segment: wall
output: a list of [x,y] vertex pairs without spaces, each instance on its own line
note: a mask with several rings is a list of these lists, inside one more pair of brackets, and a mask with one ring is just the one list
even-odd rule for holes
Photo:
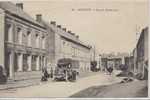
[[0,11],[0,49],[1,47],[0,54],[0,66],[1,64],[4,68],[4,53],[5,55],[4,51],[5,53],[4,46],[4,34],[5,32],[4,31],[5,27],[4,29],[5,21],[5,17],[4,19],[5,14],[3,10],[1,8]]
[[[47,32],[46,29],[33,24],[22,19],[16,17],[8,13],[7,13],[5,17],[5,53],[2,53],[6,55],[5,58],[5,66],[10,79],[13,79],[18,80],[26,78],[29,79],[28,73],[32,74],[31,75],[30,78],[38,77],[41,78],[41,70],[44,65],[45,65],[43,58],[46,54],[47,49],[42,47],[44,47],[43,45],[47,46],[46,45],[44,41],[42,44],[42,39],[43,35],[46,39],[47,34],[46,36]],[[12,41],[8,41],[8,34],[9,34],[7,30],[9,29],[7,25],[11,25],[12,29],[11,31],[12,37]],[[21,28],[22,43],[20,44],[17,40],[21,38],[18,38],[18,31],[17,33],[18,28]],[[28,45],[28,33],[30,30],[31,38],[31,45]],[[38,43],[36,43],[36,37],[37,33],[39,37]],[[36,57],[38,56],[39,58],[36,63],[34,59],[32,59]],[[30,60],[27,61],[27,56],[30,56],[32,60],[28,61]],[[18,58],[21,53],[23,59]],[[31,70],[29,70],[29,65],[31,65]],[[35,72],[36,72],[36,74],[32,73]],[[21,70],[19,69],[20,67],[21,69]],[[37,46],[38,44],[38,48]],[[11,57],[11,61],[10,59]],[[42,64],[43,66],[41,66]]]
[[47,53],[48,59],[48,67],[54,66],[55,60],[55,29],[54,31],[51,27],[47,26],[48,35],[47,38],[46,48],[48,48],[48,55]]
[[[90,65],[90,59],[91,55],[90,54],[90,50],[85,47],[81,46],[81,45],[74,43],[68,40],[61,36],[62,35],[58,33],[62,32],[60,31],[57,28],[55,31],[55,65],[56,65],[58,60],[64,58],[69,58],[76,61],[77,64],[78,62],[77,66],[78,65],[83,68],[80,69],[85,70],[89,70],[90,68],[89,69]],[[61,33],[64,34],[70,34],[68,33]]]
[[148,60],[148,46],[149,48],[148,43],[148,36],[149,38],[148,33],[148,28],[146,28],[144,32],[144,59],[145,61]]
[[148,27],[147,27],[142,30],[142,31],[139,39],[136,46],[136,51],[137,49],[136,55],[133,56],[137,56],[135,60],[136,60],[136,64],[135,62],[136,65],[137,73],[142,73],[144,76],[145,69],[144,71],[145,66],[145,62],[148,61]]

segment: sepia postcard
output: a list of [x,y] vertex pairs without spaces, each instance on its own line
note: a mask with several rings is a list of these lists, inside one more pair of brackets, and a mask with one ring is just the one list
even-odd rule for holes
[[13,1],[0,1],[0,76],[0,99],[10,99],[8,100],[16,99],[20,100],[33,99],[31,100],[50,99],[119,99],[123,98],[130,99],[149,99],[149,91],[148,83],[149,79],[148,75],[149,63],[149,55],[148,51],[149,45],[149,7],[148,0],[37,0],[19,0]]

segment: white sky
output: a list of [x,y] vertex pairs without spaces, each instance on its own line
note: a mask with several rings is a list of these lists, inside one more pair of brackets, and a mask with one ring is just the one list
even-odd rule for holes
[[[146,0],[141,1],[139,0],[110,0],[112,1],[105,0],[95,1],[97,0],[91,1],[79,0],[75,1],[71,0],[60,0],[62,1],[56,0],[57,1],[52,0],[50,1],[24,1],[24,10],[32,16],[35,17],[35,14],[41,13],[43,15],[43,19],[47,21],[51,21],[53,20],[57,22],[55,23],[62,25],[62,27],[65,27],[75,33],[79,35],[81,40],[95,45],[97,49],[100,53],[113,52],[131,52],[135,45],[136,41],[136,31],[139,31],[138,32],[143,28],[148,25],[148,4]],[[116,11],[76,11],[81,8],[100,9],[113,9]],[[76,9],[73,12],[72,9]]]

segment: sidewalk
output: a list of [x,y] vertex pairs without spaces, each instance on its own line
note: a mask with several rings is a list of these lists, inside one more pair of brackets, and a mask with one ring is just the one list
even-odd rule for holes
[[17,88],[21,88],[35,85],[39,85],[41,83],[40,80],[41,79],[34,79],[34,81],[32,80],[27,80],[15,81],[11,81],[5,84],[0,85],[0,90],[4,90]]
[[[41,82],[40,79],[34,79],[34,82],[33,80],[29,80],[15,81],[11,81],[3,85],[0,85],[0,90],[4,90],[18,88],[28,87],[31,86],[43,84],[48,83],[53,81],[51,80],[53,79],[49,78],[49,81],[45,82]],[[77,80],[83,78],[91,76],[96,75],[100,73],[103,73],[101,72],[82,72],[84,73],[80,73],[79,78],[78,76]]]

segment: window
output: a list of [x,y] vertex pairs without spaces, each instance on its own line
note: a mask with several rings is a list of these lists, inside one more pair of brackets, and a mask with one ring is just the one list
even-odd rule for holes
[[72,47],[72,56],[75,56],[75,47]]
[[32,71],[36,71],[36,56],[32,56],[32,68],[31,66]]
[[15,56],[14,63],[14,71],[17,72],[19,67],[18,64],[18,58],[19,60],[18,55],[16,52],[14,55]]
[[13,42],[13,29],[11,24],[8,24],[7,27],[7,38],[8,42]]
[[22,44],[22,32],[21,28],[17,28],[17,43]]
[[39,48],[39,36],[40,35],[36,34],[36,48]]
[[27,34],[23,33],[22,36],[22,44],[27,45]]
[[45,37],[43,35],[42,40],[42,49],[45,49]]
[[29,31],[27,31],[27,45],[30,46],[31,46],[31,32]]
[[66,51],[65,48],[66,50],[65,44],[67,43],[63,40],[61,40],[62,46],[61,48],[63,53],[67,52]]
[[63,41],[63,45],[65,45],[65,41]]
[[23,56],[23,71],[28,71],[28,67],[29,67],[27,62],[27,58],[28,56],[29,55],[25,54]]

